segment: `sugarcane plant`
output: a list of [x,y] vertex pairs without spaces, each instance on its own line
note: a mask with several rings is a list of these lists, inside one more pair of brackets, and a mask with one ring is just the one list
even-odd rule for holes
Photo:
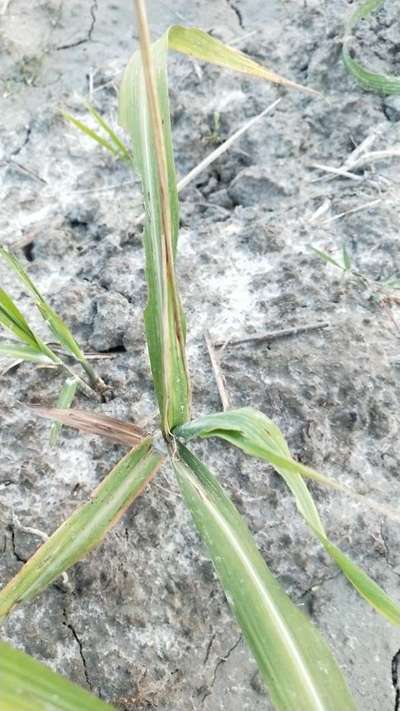
[[[0,254],[19,277],[60,344],[57,351],[36,335],[9,295],[0,290],[0,323],[14,334],[15,341],[0,345],[0,352],[21,360],[29,360],[68,371],[57,408],[39,408],[39,413],[89,432],[95,432],[130,446],[128,454],[118,463],[93,494],[89,502],[74,512],[45,542],[0,593],[0,621],[17,605],[32,599],[92,550],[151,480],[166,460],[172,465],[183,498],[206,545],[230,605],[256,661],[275,708],[282,711],[352,711],[357,708],[345,680],[326,642],[307,616],[294,605],[266,565],[247,526],[213,472],[192,453],[186,443],[194,438],[218,437],[274,467],[294,495],[298,511],[331,558],[362,597],[392,624],[400,625],[400,607],[328,537],[305,479],[364,499],[331,478],[293,459],[282,431],[264,414],[250,407],[228,410],[191,420],[191,388],[185,348],[186,327],[175,271],[179,217],[178,192],[172,145],[167,76],[168,49],[299,90],[299,86],[252,61],[246,56],[198,29],[173,26],[151,46],[144,0],[135,0],[140,47],[129,62],[123,76],[119,97],[119,122],[132,141],[130,150],[100,116],[91,112],[105,136],[72,117],[74,124],[136,171],[141,178],[145,210],[144,239],[148,300],[145,312],[145,333],[165,448],[161,451],[153,436],[132,423],[120,422],[97,413],[69,409],[77,387],[106,397],[107,387],[96,375],[66,325],[43,298],[14,255],[3,247]],[[4,643],[0,644],[0,711],[100,711],[113,708],[54,673],[28,656]],[[397,517],[397,513],[383,508],[383,513]],[[77,375],[76,365],[83,367],[83,375]]]

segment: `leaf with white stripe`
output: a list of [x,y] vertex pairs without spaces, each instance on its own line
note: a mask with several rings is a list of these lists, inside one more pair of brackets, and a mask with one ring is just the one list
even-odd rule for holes
[[247,407],[205,416],[176,429],[175,434],[185,439],[190,439],[194,436],[205,437],[217,436],[233,444],[249,455],[263,459],[272,465],[285,481],[295,498],[297,507],[308,525],[328,553],[361,596],[375,609],[393,624],[400,625],[400,607],[391,597],[345,554],[335,545],[328,538],[312,496],[302,476],[309,476],[324,484],[332,482],[327,477],[301,464],[292,458],[286,441],[282,433],[275,423],[260,412],[251,407]]
[[277,711],[355,711],[355,706],[343,677],[327,645],[318,631],[306,617],[289,599],[265,564],[244,521],[211,472],[191,453],[179,443],[174,465],[181,491],[202,538],[206,543],[230,605],[240,625],[246,640],[255,658]]

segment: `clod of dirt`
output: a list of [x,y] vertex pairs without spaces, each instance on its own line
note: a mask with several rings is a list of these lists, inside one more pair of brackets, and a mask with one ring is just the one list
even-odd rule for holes
[[235,205],[241,205],[246,207],[258,205],[262,204],[272,210],[281,197],[287,194],[287,187],[272,177],[272,170],[256,166],[242,170],[232,182],[228,189],[228,194]]
[[383,104],[384,108],[384,112],[389,121],[396,122],[400,121],[400,96],[396,95],[392,95],[394,96],[389,96],[385,98]]

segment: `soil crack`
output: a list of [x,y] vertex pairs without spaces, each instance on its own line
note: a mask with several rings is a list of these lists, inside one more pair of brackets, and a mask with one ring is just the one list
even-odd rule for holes
[[15,534],[15,530],[13,525],[10,525],[11,537],[11,544],[13,553],[15,557],[18,562],[25,563],[27,562],[25,558],[21,557],[17,552],[16,547]]
[[226,0],[228,5],[232,11],[233,11],[236,16],[239,25],[241,29],[245,29],[244,27],[243,18],[242,14],[238,7],[233,1],[234,0]]
[[203,665],[205,665],[207,663],[211,650],[212,646],[216,636],[216,633],[213,633],[208,643],[205,656],[203,661]]
[[394,711],[400,711],[400,694],[399,675],[400,653],[400,648],[393,657],[391,665],[391,674],[393,687],[395,691],[395,698]]
[[91,19],[89,28],[88,29],[86,37],[80,39],[70,43],[56,47],[56,51],[59,51],[77,47],[81,45],[91,41],[93,33],[95,28],[97,17],[98,4],[97,0],[94,0],[89,9]]
[[88,38],[89,42],[92,38],[92,36],[95,26],[97,17],[97,13],[98,7],[97,0],[94,0],[90,8],[91,22],[88,33]]
[[328,573],[313,581],[311,583],[301,594],[296,597],[296,602],[300,602],[307,596],[316,592],[323,586],[327,583],[341,576],[342,574],[340,570],[331,573],[333,574]]
[[395,570],[394,566],[391,561],[390,556],[390,551],[388,542],[383,530],[384,525],[382,521],[380,528],[380,535],[382,540],[384,551],[384,557],[387,564],[395,574],[395,575],[400,576],[400,574]]
[[241,633],[238,638],[227,652],[224,657],[219,657],[217,662],[214,668],[212,679],[207,691],[204,695],[202,699],[202,703],[203,705],[207,697],[211,695],[213,687],[214,687],[219,669],[222,664],[226,663],[231,655],[235,650],[239,644],[242,638]]
[[93,687],[89,676],[88,671],[87,665],[83,649],[83,645],[81,640],[72,623],[69,618],[66,605],[64,605],[63,610],[63,623],[71,632],[78,646],[80,658],[81,658],[85,679],[90,690],[93,691]]
[[23,149],[28,143],[30,139],[32,130],[31,125],[28,125],[26,129],[26,133],[24,138],[20,146],[18,146],[15,150],[11,152],[11,157],[17,156]]

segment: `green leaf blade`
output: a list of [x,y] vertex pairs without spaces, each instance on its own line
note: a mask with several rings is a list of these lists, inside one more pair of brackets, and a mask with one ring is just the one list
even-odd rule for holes
[[378,612],[388,620],[391,624],[400,626],[400,610],[399,605],[392,600],[377,583],[374,582],[369,576],[335,545],[328,538],[320,536],[319,532],[315,532],[320,541],[329,555],[333,558],[348,580],[363,598]]
[[385,288],[396,290],[400,289],[400,278],[396,277],[397,276],[393,276],[383,281],[382,284]]
[[103,539],[110,527],[114,525],[143,489],[148,481],[155,475],[163,458],[151,448],[151,439],[147,438],[137,447],[126,455],[114,468],[93,493],[91,500],[78,509],[58,528],[0,593],[0,620],[7,615],[16,604],[31,599],[44,589],[66,570],[86,555]]
[[361,63],[352,57],[349,48],[349,44],[352,30],[361,19],[366,19],[371,13],[379,8],[383,4],[384,0],[367,0],[351,14],[349,19],[346,24],[346,30],[343,44],[342,55],[342,59],[346,68],[365,89],[383,95],[400,94],[400,77],[386,74],[381,74],[370,70]]
[[[313,499],[302,477],[310,477],[324,484],[336,484],[327,477],[294,460],[291,456],[286,440],[277,426],[263,414],[252,408],[247,407],[206,416],[178,428],[173,432],[176,436],[189,440],[196,436],[203,437],[217,436],[229,442],[248,454],[264,460],[271,464],[282,477],[295,497],[297,508],[310,528],[328,553],[362,597],[378,612],[393,624],[400,625],[400,606],[389,597],[376,583],[336,546],[328,538]],[[341,489],[339,483],[335,488]]]
[[42,300],[41,294],[28,275],[20,263],[15,256],[11,253],[9,249],[0,245],[0,255],[8,265],[18,276],[28,292],[36,299]]
[[0,288],[0,323],[8,330],[29,346],[36,349],[37,344],[37,340],[34,334],[30,328],[26,320],[11,298],[4,289]]
[[[57,401],[56,406],[59,409],[69,409],[71,406],[75,396],[78,386],[78,380],[74,378],[67,378],[64,384]],[[49,440],[50,447],[54,447],[57,445],[61,430],[62,424],[58,421],[53,421],[50,431]]]
[[78,361],[84,363],[86,360],[81,348],[72,334],[69,328],[57,313],[42,298],[36,305],[43,319],[47,324],[53,334],[64,348]]
[[108,151],[115,157],[119,157],[120,153],[118,149],[109,141],[99,134],[94,130],[86,124],[67,112],[62,112],[63,117],[72,125],[76,128],[82,133],[96,142]]
[[104,702],[85,690],[53,671],[24,652],[15,649],[4,642],[0,642],[0,711],[113,711],[114,707]]
[[182,445],[178,445],[179,456],[174,463],[176,474],[186,503],[192,514],[200,534],[206,543],[230,604],[242,629],[247,642],[255,657],[274,704],[279,711],[333,711],[354,711],[355,707],[342,676],[327,646],[316,629],[288,598],[270,572],[255,545],[247,526],[210,471]]
[[34,363],[47,365],[48,364],[55,364],[52,360],[40,350],[24,344],[25,343],[20,344],[11,342],[0,342],[0,357],[18,359],[22,361],[34,362]]
[[[8,265],[17,275],[27,291],[34,299],[37,307],[42,317],[46,322],[57,339],[75,358],[81,362],[85,362],[85,357],[78,344],[67,326],[54,310],[47,303],[44,298],[18,260],[8,249],[0,245],[0,255]],[[30,330],[28,325],[22,315],[11,302],[17,319],[22,322],[22,327],[35,338],[38,343],[39,341]],[[40,341],[40,346],[44,353],[54,356],[48,347]],[[3,297],[0,293],[0,310],[3,301],[8,295],[3,292]]]
[[339,262],[332,257],[326,252],[322,250],[320,250],[314,247],[311,247],[311,250],[322,260],[327,263],[329,263],[338,268],[342,271],[346,271],[344,265]]
[[132,156],[128,149],[124,143],[115,132],[112,128],[107,122],[97,111],[91,104],[87,103],[86,105],[88,110],[92,116],[98,124],[107,134],[110,138],[112,143],[115,148],[116,153],[120,158],[129,162],[132,161]]
[[345,243],[343,243],[342,246],[342,255],[343,265],[345,269],[345,271],[351,271],[352,267],[352,260],[350,255],[346,247]]

